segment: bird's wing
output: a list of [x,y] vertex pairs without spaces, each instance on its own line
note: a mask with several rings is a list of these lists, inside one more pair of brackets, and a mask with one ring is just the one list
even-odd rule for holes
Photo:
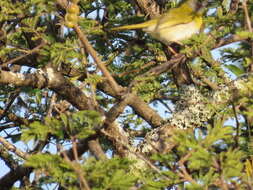
[[171,27],[176,25],[188,23],[192,21],[194,16],[194,14],[193,12],[189,12],[183,11],[177,8],[173,9],[172,8],[169,12],[164,14],[160,19],[157,25],[158,29],[161,29]]

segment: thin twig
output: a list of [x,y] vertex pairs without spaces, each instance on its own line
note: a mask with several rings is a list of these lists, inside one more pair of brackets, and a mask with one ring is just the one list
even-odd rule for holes
[[222,190],[229,190],[228,185],[225,180],[223,176],[221,176],[221,178],[219,180],[219,185]]
[[237,114],[236,109],[234,103],[232,103],[232,107],[235,119],[236,123],[236,131],[235,142],[236,146],[238,146],[238,142],[239,134],[240,125]]
[[227,38],[221,38],[212,49],[213,50],[227,45],[237,42],[242,41],[247,39],[248,38],[244,37],[234,34]]
[[190,152],[180,159],[179,163],[178,161],[180,168],[181,172],[178,174],[181,176],[186,180],[194,184],[198,184],[197,183],[191,176],[187,171],[185,166],[184,165],[184,164],[192,154],[192,151],[190,151]]
[[73,149],[71,150],[73,150],[74,160],[77,162],[79,159],[78,158],[77,145],[76,138],[72,136],[71,135],[71,140],[73,145]]
[[247,7],[247,0],[243,0],[242,2],[243,8],[245,14],[247,26],[249,31],[252,32],[251,20],[250,19],[249,13]]
[[0,121],[4,118],[6,114],[15,100],[19,95],[20,91],[21,91],[19,87],[16,91],[15,89],[15,92],[12,93],[9,98],[6,106],[3,112],[0,116]]
[[157,63],[155,61],[151,61],[147,63],[146,63],[140,67],[139,68],[128,71],[122,72],[124,73],[116,74],[115,75],[115,76],[122,77],[123,77],[130,74],[137,73],[138,74],[143,70]]
[[169,113],[173,113],[173,110],[169,107],[167,103],[164,102],[164,100],[158,98],[157,100],[167,109]]
[[48,106],[47,113],[46,115],[49,117],[52,115],[53,108],[55,103],[56,103],[57,95],[58,94],[54,93],[53,94],[51,98]]
[[[90,54],[105,77],[108,81],[111,87],[115,93],[120,95],[123,90],[123,88],[117,84],[117,83],[114,79],[111,74],[106,67],[105,63],[102,61],[96,51],[91,45],[88,40],[86,36],[82,31],[78,25],[76,25],[75,24],[74,29],[78,36],[82,44],[86,50],[88,54]],[[67,6],[67,1],[65,0],[57,0],[57,2],[62,8],[66,8]]]
[[5,138],[1,137],[0,138],[0,143],[8,150],[14,153],[18,156],[24,159],[27,159],[28,155],[24,152],[19,149],[15,146],[7,141]]
[[[243,8],[245,15],[246,19],[245,17],[246,21],[247,27],[250,33],[251,31],[251,34],[253,30],[252,29],[251,21],[247,6],[247,0],[243,0],[242,3]],[[250,40],[251,42],[251,55],[253,55],[253,44],[252,40]]]
[[29,55],[30,55],[40,50],[40,48],[44,46],[46,43],[43,41],[41,44],[31,50],[26,54],[19,56],[8,61],[0,65],[3,66],[1,67],[8,66],[10,64],[15,63],[15,62],[28,56]]
[[97,53],[94,49],[90,44],[86,36],[82,31],[78,25],[74,25],[76,26],[74,28],[79,38],[86,50],[92,57],[103,74],[108,81],[115,93],[118,94],[122,91],[122,89],[116,82],[106,67],[104,62],[100,59]]
[[[91,81],[90,83],[88,83],[90,86],[91,96],[91,100],[94,107],[96,108],[100,107],[97,105],[99,105],[96,99],[96,85],[93,85]],[[83,49],[85,48],[81,48],[81,50],[80,50],[84,57],[83,57],[82,61],[81,61],[84,67],[88,65],[88,62],[85,50]],[[87,78],[91,77],[90,76],[90,74],[88,70],[86,68],[85,71]],[[86,84],[82,85],[79,87],[84,88],[81,86],[86,86],[84,85]],[[81,43],[79,40],[80,45],[81,47]]]
[[72,166],[74,170],[78,176],[80,181],[80,189],[83,190],[91,190],[85,178],[84,177],[83,171],[81,169],[79,165],[77,165],[78,163],[76,161],[74,162],[71,161],[68,157],[65,151],[62,151],[62,155],[63,155],[65,161]]

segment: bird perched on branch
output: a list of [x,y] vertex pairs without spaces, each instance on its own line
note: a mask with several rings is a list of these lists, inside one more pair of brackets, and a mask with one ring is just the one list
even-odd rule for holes
[[194,34],[198,33],[202,25],[203,21],[202,17],[203,11],[204,3],[202,3],[198,0],[187,0],[182,3],[179,7],[171,9],[169,11],[158,17],[142,23],[138,24],[129,25],[112,28],[112,30],[121,30],[138,29],[142,29],[156,39],[162,42],[168,46],[172,41],[178,43],[183,40],[190,38]]

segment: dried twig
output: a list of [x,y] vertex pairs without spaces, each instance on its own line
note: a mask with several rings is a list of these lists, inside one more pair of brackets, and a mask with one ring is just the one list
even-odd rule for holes
[[97,53],[94,49],[90,44],[86,36],[81,30],[79,26],[75,25],[75,27],[74,28],[78,36],[86,50],[93,58],[95,61],[97,65],[102,72],[105,77],[108,81],[115,93],[118,94],[122,91],[122,87],[119,86],[114,79],[111,74],[106,67],[104,62],[100,59]]
[[45,44],[46,44],[43,40],[42,43],[36,47],[30,50],[25,54],[12,59],[2,64],[1,63],[1,67],[8,66],[10,64],[14,63],[19,60],[24,58],[34,53],[35,53],[41,49]]
[[251,20],[249,14],[247,6],[247,0],[243,0],[242,3],[243,8],[245,15],[246,23],[249,31],[252,32]]
[[232,107],[235,119],[236,123],[236,130],[235,141],[236,147],[238,144],[239,136],[240,124],[236,110],[236,108],[234,104],[235,103],[232,103]]
[[[246,23],[248,30],[248,31],[252,33],[253,30],[252,29],[251,21],[250,16],[248,10],[247,4],[247,0],[243,0],[242,2],[242,6],[245,14]],[[251,55],[253,55],[253,41],[251,40],[250,39],[251,45]]]
[[[72,166],[72,167],[78,176],[80,181],[80,189],[83,190],[91,190],[88,184],[88,183],[84,177],[83,171],[81,169],[79,165],[76,161],[74,162],[69,159],[65,151],[62,151],[62,155],[63,155],[65,161]],[[74,145],[73,146],[74,148]]]
[[187,171],[185,166],[184,164],[192,154],[192,151],[190,151],[190,152],[180,159],[179,163],[178,161],[180,168],[181,172],[178,174],[186,180],[194,184],[198,184],[197,183],[191,176]]
[[0,143],[8,150],[14,153],[18,156],[24,159],[27,159],[28,155],[24,152],[19,149],[15,146],[7,141],[5,138],[1,137],[0,138]]

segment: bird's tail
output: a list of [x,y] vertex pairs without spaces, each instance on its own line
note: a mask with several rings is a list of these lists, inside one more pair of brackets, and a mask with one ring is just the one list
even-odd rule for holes
[[150,20],[143,23],[137,24],[136,24],[121,26],[112,28],[111,30],[115,31],[118,30],[127,30],[136,29],[140,29],[145,28],[155,23],[157,21],[153,20]]

